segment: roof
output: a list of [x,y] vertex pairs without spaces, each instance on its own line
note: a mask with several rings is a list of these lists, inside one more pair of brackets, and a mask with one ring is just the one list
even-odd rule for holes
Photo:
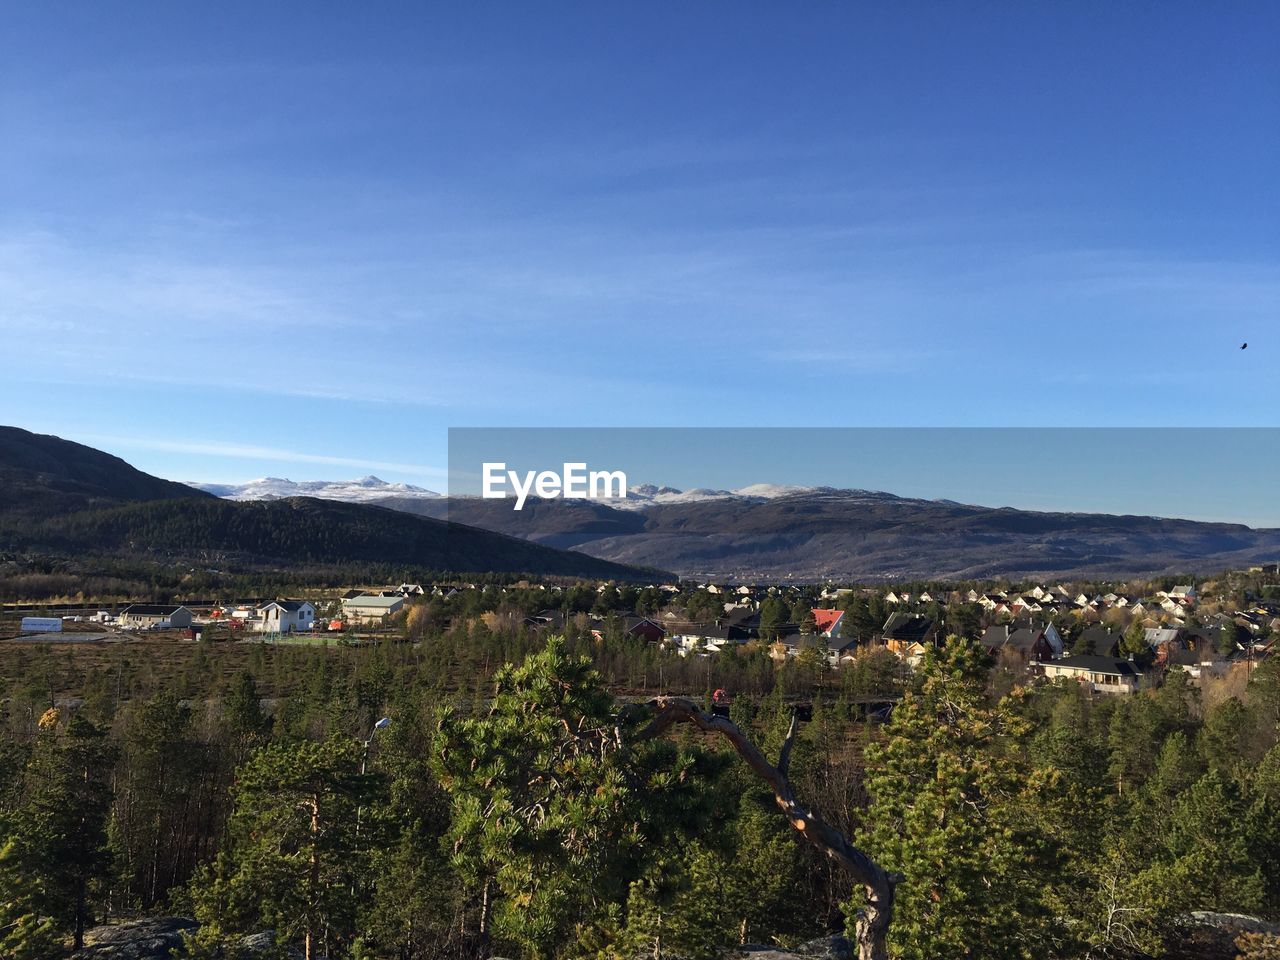
[[1180,638],[1181,630],[1174,628],[1147,628],[1144,634],[1146,643],[1150,646],[1155,647],[1162,644],[1175,642]]
[[147,616],[167,616],[186,608],[181,605],[160,605],[132,604],[121,611],[120,615]]
[[624,629],[629,633],[637,631],[647,626],[657,630],[657,631],[665,636],[666,630],[664,626],[656,621],[648,617],[628,616],[623,618]]
[[381,596],[363,596],[343,601],[344,608],[351,608],[388,609],[404,603],[404,598],[398,595],[389,597]]
[[273,606],[277,606],[288,612],[298,612],[304,606],[311,605],[309,601],[291,600],[275,600],[262,605],[261,609]]
[[774,642],[788,648],[802,648],[811,647],[826,648],[826,638],[815,634],[804,634],[797,631],[779,636]]
[[918,616],[907,613],[897,613],[889,617],[885,624],[882,632],[885,638],[898,641],[915,642],[923,641],[933,629],[935,623],[930,617]]
[[713,625],[696,626],[688,631],[683,631],[682,635],[720,641],[744,643],[751,639],[750,632],[742,626],[729,624],[723,625]]
[[1054,661],[1049,661],[1045,666],[1072,668],[1088,672],[1137,677],[1140,672],[1132,661],[1103,656],[1089,655],[1075,655]]
[[1113,654],[1118,647],[1122,636],[1109,630],[1101,625],[1093,625],[1082,632],[1080,640],[1093,643],[1094,655],[1099,657],[1106,658]]
[[814,618],[817,631],[825,633],[830,630],[839,622],[843,615],[843,611],[839,610],[825,609],[820,609],[816,608],[812,611]]
[[1001,647],[1008,641],[1010,634],[1009,625],[993,625],[987,628],[982,637],[981,642],[983,646],[989,649],[993,649]]
[[1007,646],[1025,652],[1031,652],[1044,635],[1044,628],[1025,627],[1013,631],[1009,636]]

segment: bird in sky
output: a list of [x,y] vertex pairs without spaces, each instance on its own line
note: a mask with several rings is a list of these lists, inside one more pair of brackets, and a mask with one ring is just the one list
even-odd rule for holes
[[1247,349],[1249,343],[1245,342],[1241,345],[1240,349],[1243,350]]

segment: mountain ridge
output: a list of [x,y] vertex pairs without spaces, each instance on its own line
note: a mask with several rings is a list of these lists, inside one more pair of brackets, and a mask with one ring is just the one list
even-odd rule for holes
[[173,562],[218,560],[249,564],[326,565],[385,564],[441,573],[503,573],[646,581],[663,574],[427,516],[412,516],[374,504],[305,497],[237,502],[141,472],[117,457],[74,442],[13,427],[0,427],[0,552],[50,552],[62,556],[141,556]]

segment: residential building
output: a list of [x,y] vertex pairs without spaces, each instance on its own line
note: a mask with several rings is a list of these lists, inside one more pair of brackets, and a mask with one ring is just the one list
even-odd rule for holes
[[379,624],[386,618],[399,612],[406,605],[406,599],[400,595],[388,596],[361,596],[342,600],[343,619],[349,624]]
[[192,626],[193,614],[189,609],[180,605],[164,605],[132,604],[121,611],[118,620],[121,627],[127,629],[143,629],[159,627],[163,625],[175,628],[186,628]]
[[313,604],[309,601],[289,600],[276,600],[258,607],[252,625],[253,631],[261,633],[278,633],[285,634],[297,632],[310,631],[315,624],[316,612]]
[[1094,693],[1112,695],[1131,694],[1145,687],[1145,676],[1132,661],[1097,655],[1076,655],[1057,660],[1046,661],[1041,666],[1044,676],[1049,679],[1064,678],[1077,681],[1089,688]]

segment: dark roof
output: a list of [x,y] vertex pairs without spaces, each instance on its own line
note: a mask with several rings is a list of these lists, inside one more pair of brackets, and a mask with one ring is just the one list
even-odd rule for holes
[[996,649],[1001,647],[1008,641],[1010,634],[1010,627],[1006,624],[989,626],[984,633],[981,639],[982,645],[988,649]]
[[566,621],[565,614],[561,611],[548,609],[539,612],[524,619],[524,625],[537,628],[547,627],[558,628],[563,627]]
[[760,620],[759,613],[747,608],[739,608],[728,612],[722,620],[731,625],[742,626],[752,629],[758,628]]
[[1105,658],[1113,656],[1119,645],[1122,636],[1109,630],[1101,625],[1094,625],[1083,631],[1080,640],[1087,642],[1092,642],[1095,656]]
[[304,604],[308,604],[310,601],[290,600],[275,600],[262,605],[265,607],[274,604],[289,612],[296,612],[301,609]]
[[1097,655],[1075,655],[1051,662],[1055,665],[1086,670],[1090,672],[1130,676],[1138,676],[1140,672],[1132,661]]
[[751,639],[751,632],[741,626],[729,624],[723,625],[710,624],[706,625],[696,626],[692,629],[684,631],[687,635],[730,642],[744,643]]
[[826,638],[818,634],[806,634],[796,631],[780,635],[775,642],[789,648],[827,647]]
[[1020,651],[1031,652],[1043,636],[1044,630],[1040,628],[1022,628],[1012,632],[1009,637],[1007,646]]
[[917,642],[925,640],[934,628],[934,621],[928,617],[913,615],[905,612],[892,614],[886,622],[882,631],[885,639],[906,642]]
[[128,614],[138,616],[166,616],[185,608],[181,605],[160,605],[132,604],[121,611],[121,616]]
[[632,632],[647,626],[654,628],[665,636],[666,632],[666,628],[660,623],[648,617],[634,616],[627,616],[623,618],[624,629],[628,632]]

